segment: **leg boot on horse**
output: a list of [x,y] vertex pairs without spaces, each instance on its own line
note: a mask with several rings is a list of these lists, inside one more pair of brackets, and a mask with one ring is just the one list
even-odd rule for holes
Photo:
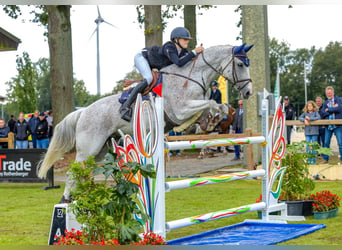
[[130,95],[123,105],[121,106],[120,110],[121,118],[129,122],[130,120],[131,122],[132,114],[132,110],[131,106],[134,101],[135,101],[138,94],[143,92],[148,85],[147,81],[148,80],[144,79],[135,87]]

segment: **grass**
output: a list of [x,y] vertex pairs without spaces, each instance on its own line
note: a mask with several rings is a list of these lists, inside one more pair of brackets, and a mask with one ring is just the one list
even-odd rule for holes
[[[64,189],[59,189],[44,191],[41,188],[46,184],[29,184],[7,183],[0,183],[0,199],[2,202],[2,207],[0,211],[0,245],[46,245],[47,243],[53,207],[59,200]],[[205,213],[252,203],[261,194],[261,185],[260,181],[252,180],[247,180],[216,185],[202,186],[189,189],[175,190],[166,194],[167,220],[168,221]],[[306,236],[282,243],[286,245],[321,245],[342,244],[342,236],[340,237],[337,230],[342,227],[342,217],[340,213],[338,217],[325,220],[314,220],[313,217],[307,217],[307,221],[298,223],[318,224],[323,223],[328,227]],[[168,240],[186,236],[213,229],[241,222],[246,219],[257,219],[256,212],[232,217],[192,226],[172,231],[167,236]],[[329,182],[317,181],[315,191],[319,191],[327,189],[342,196],[342,187],[341,182]]]

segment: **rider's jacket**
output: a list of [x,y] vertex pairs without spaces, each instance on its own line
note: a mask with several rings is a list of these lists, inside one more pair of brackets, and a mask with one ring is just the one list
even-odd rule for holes
[[181,49],[183,50],[178,51],[176,46],[173,42],[169,41],[162,46],[155,46],[144,48],[142,52],[143,55],[147,60],[151,68],[155,68],[159,70],[162,68],[172,64],[176,64],[177,66],[182,67],[183,66],[193,58],[195,57],[195,53],[194,52],[190,52],[186,49]]

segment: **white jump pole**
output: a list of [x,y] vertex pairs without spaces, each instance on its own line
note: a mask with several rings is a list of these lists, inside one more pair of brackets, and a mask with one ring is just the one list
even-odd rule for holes
[[206,185],[233,181],[245,179],[249,179],[257,177],[262,177],[265,175],[265,171],[266,170],[262,169],[260,170],[256,170],[234,173],[212,176],[198,178],[188,179],[176,181],[166,182],[165,185],[166,192],[177,189]]
[[158,145],[156,149],[155,155],[158,162],[158,168],[156,172],[156,195],[157,199],[155,202],[156,206],[155,207],[155,212],[153,226],[153,231],[158,234],[164,238],[166,238],[165,221],[166,221],[165,214],[165,173],[164,150],[164,107],[163,98],[157,97],[155,100],[155,104],[157,117],[157,121],[154,121],[157,123],[158,135],[158,142],[157,140]]
[[236,208],[232,208],[224,210],[213,212],[208,213],[201,215],[186,218],[172,221],[166,223],[166,230],[171,230],[188,226],[201,223],[206,222],[233,216],[254,211],[263,210],[266,206],[267,205],[263,202],[258,202],[260,203],[256,203],[242,206]]
[[166,144],[166,148],[170,150],[175,150],[180,149],[178,150],[191,149],[207,147],[229,146],[231,145],[252,144],[262,143],[265,142],[266,137],[262,136],[256,136],[254,137],[248,137],[224,139],[212,139],[206,140],[184,141],[177,141],[164,143]]

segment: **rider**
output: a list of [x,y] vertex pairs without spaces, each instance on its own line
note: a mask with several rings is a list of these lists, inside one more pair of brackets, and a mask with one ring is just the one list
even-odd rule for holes
[[134,59],[135,66],[143,77],[143,79],[134,89],[128,98],[125,102],[120,108],[121,118],[127,121],[131,121],[132,112],[131,105],[137,97],[138,93],[142,93],[145,89],[153,80],[151,69],[155,68],[159,70],[162,68],[172,64],[176,64],[177,66],[182,67],[191,60],[199,53],[201,53],[204,49],[202,45],[196,48],[190,52],[187,49],[190,38],[191,40],[190,32],[186,28],[180,27],[176,27],[171,33],[170,37],[170,41],[166,42],[163,46],[154,46],[145,48],[140,52],[137,53]]

